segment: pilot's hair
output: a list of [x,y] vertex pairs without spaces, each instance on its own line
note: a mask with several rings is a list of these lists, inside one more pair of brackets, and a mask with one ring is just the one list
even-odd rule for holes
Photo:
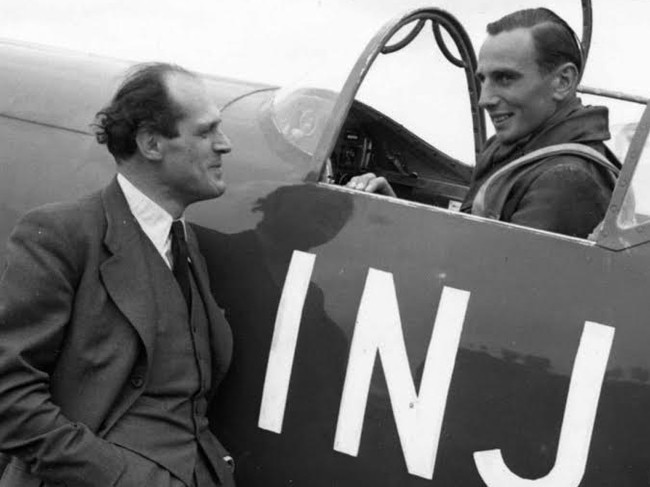
[[168,138],[178,136],[177,122],[184,116],[182,110],[169,95],[165,81],[167,75],[176,73],[191,76],[196,75],[177,65],[166,63],[143,63],[133,67],[118,89],[110,103],[97,113],[94,126],[97,141],[101,144],[106,144],[109,151],[118,161],[133,155],[137,151],[136,136],[139,129],[145,127]]
[[571,61],[576,67],[580,76],[584,67],[582,48],[581,44],[576,34],[566,21],[549,9],[545,8],[535,8],[516,11],[503,17],[487,25],[487,34],[493,35],[514,30],[518,28],[530,28],[537,54],[537,63],[542,74],[547,74],[562,64]]

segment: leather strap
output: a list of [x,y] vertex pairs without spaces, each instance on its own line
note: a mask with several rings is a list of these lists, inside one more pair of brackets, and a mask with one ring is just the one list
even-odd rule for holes
[[499,219],[506,201],[513,186],[524,171],[535,167],[535,163],[540,163],[545,159],[556,156],[562,156],[571,155],[581,157],[607,170],[616,178],[620,174],[620,169],[606,157],[597,151],[585,145],[577,143],[563,143],[541,148],[512,161],[501,168],[488,178],[481,186],[477,192],[472,204],[472,214],[494,219]]

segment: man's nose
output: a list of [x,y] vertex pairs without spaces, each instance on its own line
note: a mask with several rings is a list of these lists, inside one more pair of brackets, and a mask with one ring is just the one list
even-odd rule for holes
[[219,130],[216,138],[213,144],[213,150],[218,153],[225,154],[231,152],[232,146],[228,137],[220,130]]
[[481,85],[480,89],[479,106],[482,108],[488,108],[493,107],[497,104],[498,98],[489,83],[485,82]]

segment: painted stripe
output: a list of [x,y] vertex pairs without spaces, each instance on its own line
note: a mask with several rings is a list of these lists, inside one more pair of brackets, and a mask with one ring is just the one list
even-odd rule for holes
[[362,297],[352,342],[335,438],[334,449],[355,457],[358,453],[375,358],[379,355],[383,368],[400,441],[409,473],[428,479],[432,479],[447,398],[470,292],[445,287],[442,292],[432,335],[425,362],[419,395],[416,391],[408,360],[393,278],[390,273],[370,269]]
[[258,426],[263,429],[277,433],[281,433],[300,324],[305,301],[312,274],[316,256],[312,254],[294,250],[283,289],[274,326],[274,331],[265,379]]
[[478,452],[474,453],[475,462],[481,477],[488,487],[578,487],[584,476],[602,385],[615,332],[613,327],[590,322],[586,322],[584,327],[572,373],[560,437],[555,465],[549,474],[540,479],[524,479],[511,472],[506,465],[499,449]]

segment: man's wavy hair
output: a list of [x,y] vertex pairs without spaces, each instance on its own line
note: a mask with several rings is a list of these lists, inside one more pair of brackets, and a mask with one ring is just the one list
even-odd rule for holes
[[530,28],[537,54],[537,63],[542,74],[548,74],[563,63],[572,62],[577,68],[580,77],[584,67],[582,47],[578,37],[566,21],[549,9],[541,8],[520,10],[507,15],[487,25],[487,34],[493,35],[514,30],[518,28]]
[[166,63],[147,63],[134,66],[118,89],[108,106],[99,111],[96,116],[94,126],[96,139],[101,144],[106,144],[109,151],[117,161],[130,157],[137,151],[136,136],[139,129],[145,127],[168,138],[172,138],[178,135],[177,123],[183,116],[182,110],[169,95],[165,81],[167,75],[177,73],[195,77],[194,74],[177,65]]

